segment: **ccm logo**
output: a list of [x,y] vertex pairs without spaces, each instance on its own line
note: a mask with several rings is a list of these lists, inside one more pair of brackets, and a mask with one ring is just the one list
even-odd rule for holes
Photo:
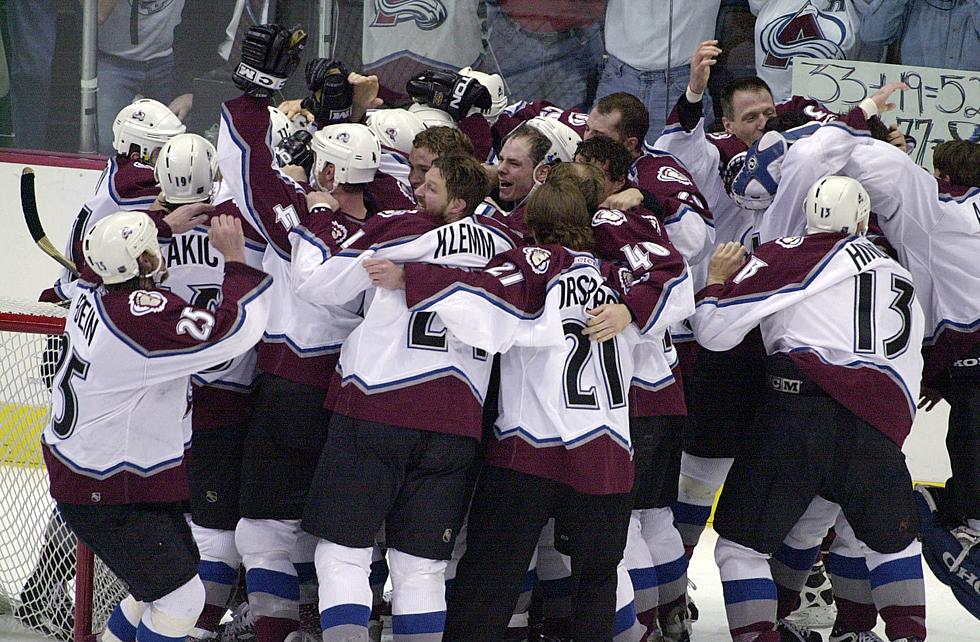
[[953,366],[956,367],[975,367],[980,366],[980,359],[976,358],[969,358],[965,359],[954,361]]
[[802,381],[769,375],[769,383],[771,388],[776,391],[793,394],[801,394],[801,382]]
[[264,74],[253,68],[241,62],[237,70],[237,74],[242,77],[253,83],[271,88],[275,88],[276,83],[276,79]]

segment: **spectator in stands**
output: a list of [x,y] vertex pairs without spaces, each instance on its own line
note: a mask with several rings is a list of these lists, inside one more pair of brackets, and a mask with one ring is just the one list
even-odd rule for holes
[[46,143],[50,91],[56,38],[57,10],[58,1],[54,0],[7,0],[7,20],[10,43],[10,86],[12,123],[16,147],[28,149],[43,149]]
[[860,32],[861,39],[872,44],[900,44],[900,64],[964,70],[980,70],[980,0],[872,0],[865,16]]
[[589,87],[601,68],[603,51],[600,24],[605,0],[487,0],[488,42],[491,56],[506,81],[510,98],[517,100],[546,100],[565,109],[586,110],[591,102]]
[[190,109],[192,97],[189,93],[177,95],[176,68],[173,45],[175,28],[180,22],[185,0],[157,2],[107,0],[99,3],[98,57],[99,85],[97,111],[99,152],[107,155],[112,153],[112,122],[119,110],[134,99],[137,94],[164,102],[182,119]]
[[853,59],[860,49],[861,43],[858,36],[862,15],[868,5],[867,0],[749,0],[750,9],[757,17],[755,32],[756,73],[770,86],[776,104],[788,100],[792,95],[792,61],[794,57],[810,58]]
[[[609,0],[606,13],[605,32],[607,59],[597,91],[597,99],[618,92],[627,92],[639,98],[647,108],[650,118],[646,141],[651,144],[659,137],[669,113],[679,96],[685,93],[690,78],[691,44],[713,38],[721,0],[702,0],[698,2],[676,2],[672,0],[652,0],[642,3],[625,0]],[[709,94],[705,94],[704,112],[707,126],[714,118]]]

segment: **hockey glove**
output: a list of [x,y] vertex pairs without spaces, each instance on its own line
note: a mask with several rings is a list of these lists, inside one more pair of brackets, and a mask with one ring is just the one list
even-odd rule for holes
[[353,99],[353,89],[348,80],[350,72],[341,61],[319,58],[307,63],[305,71],[306,79],[311,95],[303,100],[302,107],[312,112],[319,127],[349,121]]
[[308,176],[312,169],[315,157],[311,146],[312,136],[307,130],[299,130],[279,143],[275,151],[276,158],[280,166],[293,165],[302,166]]
[[492,98],[488,89],[473,78],[462,76],[454,72],[438,70],[428,70],[410,79],[406,85],[406,93],[416,101],[446,112],[457,122],[467,117],[473,107],[482,110],[489,110],[492,105]]
[[233,77],[236,86],[248,95],[260,98],[267,98],[283,87],[286,81],[299,64],[301,54],[305,47],[306,34],[299,28],[289,29],[273,24],[250,26],[241,46],[241,58]]

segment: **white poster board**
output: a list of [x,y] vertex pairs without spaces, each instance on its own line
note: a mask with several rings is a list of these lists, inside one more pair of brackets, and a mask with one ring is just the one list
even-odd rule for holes
[[913,146],[910,154],[917,163],[932,170],[932,147],[941,142],[958,139],[980,141],[980,71],[961,71],[944,69],[838,60],[802,58],[796,57],[793,69],[793,93],[817,100],[833,111],[845,113],[889,82],[902,81],[909,85],[910,90],[894,93],[891,100],[898,108],[883,115],[885,124],[896,123]]

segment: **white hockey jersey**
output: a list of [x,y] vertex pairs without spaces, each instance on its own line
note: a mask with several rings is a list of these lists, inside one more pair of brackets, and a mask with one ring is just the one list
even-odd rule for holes
[[[432,313],[415,313],[407,309],[403,291],[378,290],[363,320],[344,342],[339,362],[342,384],[334,404],[334,411],[347,416],[397,426],[480,438],[482,409],[492,362],[490,355],[463,343]],[[482,268],[493,256],[514,247],[520,240],[504,226],[487,217],[473,216],[445,225],[440,217],[420,212],[379,212],[334,255],[312,266],[296,263],[292,269],[297,296],[317,305],[343,305],[374,289],[362,263],[369,258],[385,258],[399,263],[423,262],[460,267]]]
[[723,351],[737,346],[754,327],[760,326],[767,354],[786,353],[803,373],[837,401],[901,446],[913,423],[923,365],[921,351],[925,323],[910,273],[864,237],[826,233],[780,239],[760,246],[744,266],[725,283],[709,286],[699,292],[696,312],[692,319],[698,343],[710,350]]
[[110,290],[91,284],[81,284],[70,308],[66,329],[68,341],[55,375],[51,420],[42,433],[43,452],[50,478],[51,494],[57,501],[75,504],[110,504],[178,501],[188,497],[184,455],[190,436],[186,420],[190,375],[226,361],[250,350],[259,339],[271,306],[268,275],[238,262],[226,264],[221,303],[214,311],[194,307],[169,292],[154,290]]
[[633,279],[629,270],[556,245],[520,247],[495,257],[483,272],[454,270],[423,264],[406,265],[406,300],[411,311],[432,311],[459,340],[491,353],[501,352],[501,381],[494,441],[489,446],[487,463],[566,483],[579,492],[597,494],[630,492],[633,479],[629,425],[629,388],[632,378],[655,379],[670,369],[654,360],[634,358],[638,346],[649,343],[653,353],[663,353],[662,336],[670,316],[689,313],[694,301],[664,294],[666,312],[660,324],[649,327],[645,335],[632,323],[616,338],[598,344],[581,333],[589,319],[587,311],[600,305],[621,302]]
[[788,99],[792,94],[792,67],[794,58],[814,58],[847,59],[857,52],[860,45],[859,35],[861,18],[868,5],[868,0],[749,0],[750,10],[756,15],[755,32],[756,72],[770,87],[776,102]]
[[930,347],[924,375],[927,382],[969,351],[980,339],[980,189],[954,199],[941,195],[937,180],[897,148],[839,123],[831,123],[822,127],[813,135],[794,144],[787,152],[776,198],[766,214],[765,224],[761,229],[768,236],[797,234],[806,226],[802,205],[809,187],[822,176],[840,174],[859,180],[868,192],[882,232],[914,279],[918,299],[925,313],[926,343]]

